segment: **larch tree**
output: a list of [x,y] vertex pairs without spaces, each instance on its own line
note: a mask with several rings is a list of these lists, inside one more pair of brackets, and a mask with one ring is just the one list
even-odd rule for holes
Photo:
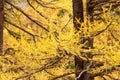
[[[18,62],[17,59],[13,60],[14,61],[16,60],[18,64],[22,64],[23,66],[20,66],[17,70],[21,69],[15,74],[14,78],[17,80],[25,78],[25,80],[32,80],[33,78],[37,80],[42,80],[43,78],[40,78],[41,74],[40,72],[44,71],[49,74],[49,78],[46,74],[43,79],[45,80],[60,80],[57,78],[65,79],[62,77],[64,77],[71,74],[76,74],[75,80],[94,80],[94,77],[99,76],[104,78],[104,74],[109,74],[110,72],[109,71],[115,70],[114,66],[111,67],[113,68],[103,68],[99,71],[92,71],[94,70],[98,70],[101,66],[105,66],[104,65],[105,60],[102,62],[96,60],[96,61],[92,59],[94,55],[94,52],[90,52],[90,50],[93,50],[93,40],[94,36],[97,36],[106,30],[108,27],[104,26],[101,28],[106,27],[106,28],[100,31],[96,31],[96,33],[92,35],[89,34],[89,28],[93,22],[94,20],[94,15],[100,15],[102,11],[100,6],[102,6],[106,3],[111,3],[113,4],[113,8],[115,8],[120,4],[120,0],[71,0],[69,4],[73,3],[73,17],[72,17],[71,13],[68,15],[68,10],[72,11],[72,10],[68,9],[67,10],[60,7],[53,5],[59,2],[56,2],[61,0],[54,0],[49,1],[43,0],[20,0],[21,1],[19,2],[25,1],[25,4],[27,4],[27,8],[24,12],[24,7],[25,9],[26,5],[21,5],[21,3],[15,3],[19,0],[4,0],[5,2],[8,6],[5,6],[6,13],[5,18],[5,23],[11,26],[4,26],[7,31],[11,35],[16,38],[17,45],[20,40],[20,44],[19,47],[15,48],[16,50],[14,51],[24,51],[18,56],[19,58]],[[59,70],[63,64],[64,64],[63,68],[67,70],[71,63],[71,58],[69,57],[74,57],[75,61],[75,73],[74,71],[69,73],[69,72],[64,74],[64,71],[62,74],[58,73],[59,71],[54,70],[57,66]],[[2,24],[2,26],[0,25],[1,34],[0,37],[1,49],[2,51],[3,37],[3,15],[4,15],[2,11],[0,11],[0,24]],[[27,34],[22,36],[26,37],[25,42],[23,39],[23,43],[22,42],[22,38],[20,33],[15,29],[12,30],[13,26],[22,32],[28,33]],[[33,43],[38,41],[39,42],[37,45],[31,46],[32,38],[34,41]],[[69,22],[73,18],[74,27],[76,29],[73,29],[72,23],[72,21],[70,25]],[[96,10],[100,11],[101,9],[101,12],[97,14],[93,14],[95,9]],[[23,60],[23,56],[20,55],[22,54],[27,58],[23,62],[19,62]],[[42,58],[38,60],[39,63],[36,62],[36,56],[40,58]],[[39,33],[34,32],[37,31],[40,30],[42,34],[40,36]],[[62,21],[64,20],[59,21],[61,16],[63,18],[66,20]],[[66,22],[65,23],[65,27],[62,22],[66,21],[68,20],[67,25]],[[43,65],[39,64],[44,60],[45,60],[45,64],[44,62]],[[12,67],[13,65],[16,67],[16,63],[12,62]],[[82,33],[78,34],[77,39],[74,38],[76,38],[76,34],[78,33],[80,32]],[[23,67],[24,65],[28,67],[29,67],[28,71],[25,67]],[[16,68],[11,69],[10,70],[15,72]],[[56,12],[52,17],[53,12],[55,12],[58,11],[58,15]],[[21,44],[23,44],[24,44],[25,47],[23,49]],[[58,3],[68,3],[62,1]],[[26,46],[26,44],[30,44],[30,47]],[[35,62],[31,62],[33,61],[34,56],[35,57]],[[35,29],[36,27],[41,27],[36,30]],[[72,65],[74,69],[74,60]],[[3,8],[3,0],[1,3]],[[85,33],[83,29],[87,29]],[[41,56],[41,54],[45,54],[45,56]],[[67,13],[67,14],[64,18],[65,13]],[[28,37],[28,35],[32,36],[33,37]],[[28,56],[33,58],[29,59]],[[20,75],[16,76],[19,72]],[[106,5],[107,8],[110,5]],[[63,26],[60,29],[59,26]],[[33,31],[30,31],[32,27]],[[67,32],[69,32],[67,34],[63,34]],[[13,56],[15,55],[16,57],[16,54],[12,54]],[[108,71],[108,73],[105,73],[105,71]],[[18,14],[20,16],[15,16]],[[69,18],[65,19],[67,15],[67,17]],[[66,26],[71,26],[67,28]],[[28,64],[23,64],[27,62]],[[51,72],[53,71],[51,70],[55,71],[57,72]],[[42,47],[44,48],[42,51]],[[55,53],[54,55],[51,53]],[[63,63],[61,62],[65,62],[65,64]],[[33,65],[32,69],[31,65]],[[3,10],[1,7],[0,9]],[[71,31],[68,30],[72,29]],[[66,78],[69,80],[68,77]],[[104,21],[103,24],[105,24]],[[93,24],[92,27],[94,27]],[[28,9],[29,11],[26,10]],[[20,17],[21,14],[21,19]],[[57,17],[54,16],[59,16]],[[58,21],[56,20],[59,19]],[[66,60],[67,62],[64,61]]]
[[[94,15],[95,8],[100,11],[100,7],[99,5],[103,6],[104,4],[105,3],[112,4],[112,9],[114,9],[120,5],[120,1],[118,0],[119,1],[115,0],[73,0],[73,20],[74,26],[77,32],[81,30],[82,31],[81,29],[83,28],[87,28],[87,32],[89,32],[89,23],[90,25],[92,21],[93,23],[94,18],[92,17],[94,17],[93,13]],[[89,65],[86,64],[90,63],[90,61],[86,59],[87,60],[81,60],[83,59],[77,56],[75,56],[75,70],[76,76],[77,78],[75,79],[80,80],[92,80],[94,79],[93,74],[86,73],[88,72],[86,70],[84,73],[84,69]],[[93,38],[95,38],[91,35],[92,36],[87,36],[89,35],[82,33],[84,34],[80,35],[80,44],[78,45],[83,44],[82,49],[92,49],[93,47]],[[80,52],[80,54],[83,54],[87,56],[87,58],[92,59],[91,57],[92,53],[88,52]],[[100,34],[106,30],[107,29],[103,30],[102,30],[98,32],[95,34],[93,35],[95,36]],[[108,7],[111,5],[106,5],[106,7]],[[77,73],[80,71],[81,71],[81,73]],[[101,14],[100,12],[98,15]],[[80,24],[79,22],[80,20]]]

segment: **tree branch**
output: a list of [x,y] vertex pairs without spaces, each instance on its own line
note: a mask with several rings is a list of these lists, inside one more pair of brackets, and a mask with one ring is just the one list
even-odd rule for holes
[[53,60],[47,61],[49,62],[45,64],[45,65],[38,69],[34,70],[34,71],[27,74],[24,74],[24,75],[17,78],[14,80],[17,80],[28,77],[34,74],[42,71],[49,67],[50,67],[59,62],[63,57],[59,57],[57,56],[52,59]]
[[88,71],[92,65],[92,60],[89,65],[88,65],[86,69],[85,69],[80,73],[78,77],[75,78],[75,80],[79,79],[82,75],[84,73]]
[[42,23],[41,25],[39,21],[38,23],[37,21],[33,19],[21,9],[13,4],[6,0],[5,1],[5,2],[12,6],[17,10],[21,12],[23,14],[29,19],[37,25],[39,26],[46,31],[49,32],[49,30],[47,28],[43,27]]
[[112,68],[104,69],[102,71],[95,73],[92,74],[92,77],[101,76],[105,75],[106,73],[105,72],[107,71],[109,73],[117,69],[114,68],[116,67],[110,67]]
[[[66,73],[62,75],[55,77],[49,80],[56,80],[63,77],[73,74],[75,74],[75,72],[69,72],[71,73]],[[82,72],[80,71],[76,73]]]
[[94,37],[101,34],[103,32],[108,29],[112,22],[109,22],[106,27],[102,30],[101,31],[97,31],[97,32],[91,35],[91,37]]
[[43,4],[39,1],[37,0],[35,0],[38,4],[45,8],[56,9],[61,9],[61,7],[55,7],[47,6]]
[[49,19],[47,17],[42,14],[42,13],[35,9],[35,7],[31,4],[29,0],[27,0],[27,1],[31,8],[32,8],[41,16],[46,19]]
[[116,5],[120,3],[120,0],[91,0],[89,4],[89,7],[94,7],[94,8],[98,5],[102,3],[105,3],[116,4]]
[[109,31],[111,35],[114,39],[115,41],[119,41],[120,42],[118,38],[115,37],[111,30],[109,30]]
[[17,28],[28,34],[32,36],[32,37],[35,36],[35,35],[25,30],[19,26],[14,23],[9,21],[5,19],[5,22],[10,23],[8,24],[12,25]]
[[17,39],[21,39],[21,35],[13,31],[12,31],[5,26],[3,27],[6,28],[6,29],[10,35],[14,36],[13,37]]

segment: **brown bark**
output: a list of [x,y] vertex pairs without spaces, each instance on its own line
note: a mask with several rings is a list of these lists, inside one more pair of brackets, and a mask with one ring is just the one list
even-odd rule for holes
[[3,30],[4,24],[3,26],[4,22],[4,10],[3,1],[5,0],[0,0],[0,55],[2,53],[3,41]]
[[[79,30],[80,26],[79,22],[78,24],[76,20],[76,19],[80,19],[80,22],[83,22],[84,17],[83,19],[83,5],[82,0],[73,0],[73,20],[74,26],[76,30]],[[83,66],[83,60],[77,56],[75,56],[74,60],[75,58],[75,70],[76,76],[76,77],[79,76],[79,73],[76,73],[76,72],[81,71],[82,71],[84,67]],[[83,78],[83,75],[82,75],[79,80],[83,80],[84,76]]]
[[[93,17],[92,12],[93,14],[93,8],[91,7],[86,6],[88,5],[87,0],[86,1],[80,0],[73,0],[73,22],[74,20],[73,24],[74,22],[74,27],[78,30],[80,30],[80,24],[76,22],[76,19],[80,19],[80,22],[84,22],[87,26],[88,27],[90,26],[86,23],[91,22],[93,21]],[[85,68],[87,63],[88,63],[88,61],[82,60],[80,57],[76,56],[75,57],[75,72],[81,71]],[[93,47],[93,39],[89,37],[87,37],[79,36],[81,37],[80,44],[84,44],[87,40],[87,43],[81,48],[85,49],[88,49]],[[82,75],[78,80],[93,80],[93,77],[90,79],[91,74],[87,74],[87,72],[83,74]],[[76,73],[76,78],[79,74],[80,73]],[[87,53],[81,52],[82,54],[86,54]],[[88,55],[92,53],[90,53],[86,56],[90,56]]]
[[80,19],[80,22],[83,22],[84,17],[83,19],[83,5],[82,0],[73,0],[73,19],[74,27],[78,30],[79,30],[80,24],[76,22],[76,19]]
[[50,31],[46,28],[44,26],[41,22],[37,21],[36,20],[32,18],[20,8],[16,6],[12,3],[6,0],[5,1],[6,3],[12,6],[17,10],[19,11],[30,20],[40,27],[44,30],[48,32]]

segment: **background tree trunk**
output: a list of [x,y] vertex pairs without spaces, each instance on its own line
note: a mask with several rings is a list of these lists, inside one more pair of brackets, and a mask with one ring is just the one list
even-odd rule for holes
[[2,54],[3,41],[3,28],[4,22],[3,24],[4,20],[4,8],[3,1],[5,0],[0,0],[0,54]]

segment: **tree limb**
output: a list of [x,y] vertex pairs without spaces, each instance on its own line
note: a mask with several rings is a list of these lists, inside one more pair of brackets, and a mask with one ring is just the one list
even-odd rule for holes
[[24,75],[17,78],[14,80],[17,80],[28,77],[34,74],[42,71],[49,67],[50,67],[59,62],[63,57],[59,57],[57,56],[52,59],[54,60],[48,61],[48,63],[47,63],[43,66],[40,68],[28,73],[29,74],[24,74]]
[[[56,80],[63,77],[73,74],[75,74],[75,72],[72,72],[68,73],[55,77],[49,80]],[[81,72],[82,71],[78,71],[77,73]]]
[[89,65],[88,65],[86,69],[85,69],[81,72],[80,72],[79,76],[75,78],[75,80],[79,79],[82,75],[84,73],[88,71],[92,65],[92,60]]
[[6,3],[12,6],[17,10],[19,11],[26,16],[26,17],[37,25],[39,26],[46,31],[49,32],[49,30],[47,28],[43,27],[42,23],[41,25],[39,21],[38,23],[37,21],[33,19],[20,8],[9,2],[10,1],[5,0]]
[[119,7],[120,6],[119,2],[120,4],[120,0],[91,0],[89,4],[89,7],[94,7],[94,8],[98,5],[102,3],[109,3],[114,5],[118,5],[119,3]]
[[28,34],[32,36],[32,37],[35,36],[35,35],[25,30],[19,26],[14,23],[9,21],[6,19],[5,18],[5,22],[10,23],[8,24],[12,25],[17,28]]
[[46,19],[49,19],[47,17],[42,14],[42,13],[35,9],[35,7],[31,4],[29,0],[27,0],[27,1],[31,8],[33,8],[38,14]]
[[98,31],[95,33],[90,36],[93,37],[94,37],[101,34],[103,32],[108,29],[112,22],[109,22],[106,27],[102,30]]
[[38,4],[45,8],[56,9],[61,9],[61,7],[55,7],[47,6],[43,4],[39,1],[37,0],[35,0]]

